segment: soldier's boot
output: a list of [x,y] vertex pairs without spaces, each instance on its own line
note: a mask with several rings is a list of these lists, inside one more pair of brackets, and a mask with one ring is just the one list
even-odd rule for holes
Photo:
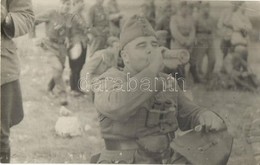
[[60,105],[64,106],[68,105],[67,96],[66,92],[62,92],[62,94],[61,92],[59,96],[60,98],[59,97]]
[[10,163],[10,150],[7,152],[1,152],[0,155],[0,162],[3,163]]

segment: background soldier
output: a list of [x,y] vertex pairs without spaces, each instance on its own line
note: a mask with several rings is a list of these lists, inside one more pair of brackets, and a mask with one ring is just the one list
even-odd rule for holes
[[169,7],[169,5],[164,8],[162,15],[159,19],[156,25],[156,30],[162,30],[167,31],[168,34],[167,35],[166,43],[165,47],[170,48],[171,36],[172,36],[170,30],[170,21],[171,17],[173,14],[174,13],[172,9],[171,2]]
[[200,73],[202,66],[203,58],[204,58],[206,54],[208,58],[207,72],[205,77],[208,81],[209,80],[213,72],[216,61],[215,52],[213,42],[214,19],[210,16],[210,4],[207,2],[202,2],[200,6],[199,15],[197,20],[195,20],[196,38],[196,44],[193,49],[193,51],[191,57],[191,65],[190,72],[192,73],[194,80],[194,82],[200,82],[201,80]]
[[69,20],[71,20],[71,14],[69,14],[71,7],[71,0],[61,0],[60,10],[53,10],[37,15],[35,23],[37,25],[44,22],[46,23],[46,38],[42,41],[41,45],[49,54],[49,58],[52,69],[52,78],[48,85],[48,91],[52,92],[55,86],[56,86],[58,96],[59,96],[61,106],[67,104],[67,96],[64,82],[62,76],[65,65],[66,55],[68,54],[69,42],[68,37]]
[[154,0],[144,0],[143,4],[141,6],[141,15],[145,17],[149,22],[152,26],[154,28],[155,28],[156,22],[156,8]]
[[118,4],[116,0],[109,0],[109,2],[107,4],[106,9],[109,15],[110,25],[110,35],[112,36],[119,37],[120,31],[121,20],[123,17],[122,13],[120,11]]
[[90,9],[88,15],[88,22],[90,30],[91,35],[91,39],[90,44],[88,48],[87,58],[91,57],[94,53],[98,50],[104,49],[106,46],[107,39],[109,32],[109,19],[107,15],[107,13],[105,13],[105,8],[104,10],[103,4],[104,0],[96,0],[96,2]]
[[[171,41],[171,49],[187,49],[190,53],[191,54],[195,39],[195,30],[194,21],[192,17],[189,13],[189,7],[186,1],[182,1],[184,2],[180,2],[179,6],[179,10],[177,14],[171,17],[170,24],[170,29],[172,36],[173,39]],[[178,78],[185,78],[185,66],[181,66],[177,68],[178,75],[177,73]],[[180,87],[183,89],[183,86]]]
[[33,26],[34,22],[34,14],[32,8],[32,4],[30,0],[1,0],[1,117],[0,152],[0,163],[10,163],[10,146],[9,142],[10,130],[11,127],[20,123],[23,118],[23,109],[21,92],[19,80],[20,69],[19,64],[19,59],[16,52],[16,48],[15,44],[12,39],[23,35],[30,31]]
[[[239,2],[236,3],[232,2],[232,7],[229,9],[223,12],[223,13],[220,17],[217,25],[220,31],[220,34],[222,38],[220,46],[220,48],[223,54],[223,61],[225,57],[226,57],[230,50],[232,45],[231,44],[231,37],[233,30],[232,23],[231,19],[232,19],[233,12],[238,8]],[[222,70],[223,72],[223,69]]]
[[[178,93],[162,92],[162,83],[156,83],[153,81],[155,77],[161,78],[165,75],[160,72],[163,67],[163,58],[156,39],[156,35],[151,26],[145,18],[138,16],[132,16],[125,24],[120,35],[121,54],[125,65],[124,71],[120,71],[114,68],[110,69],[98,78],[99,81],[98,88],[95,92],[96,97],[95,102],[95,106],[98,112],[101,130],[102,135],[105,141],[106,150],[102,151],[99,159],[97,163],[124,163],[128,164],[133,163],[147,164],[151,163],[158,164],[164,161],[168,163],[189,163],[182,156],[178,156],[174,153],[175,158],[171,158],[173,153],[169,145],[174,136],[174,132],[178,129],[178,125],[183,130],[191,129],[198,124],[205,125],[208,130],[216,131],[224,126],[224,122],[215,114],[209,111],[204,111],[185,97],[180,89]],[[127,84],[127,74],[133,80],[140,82],[143,77],[149,77],[151,90],[142,91],[139,83],[136,90],[126,92]]]
[[87,44],[88,40],[87,33],[87,27],[86,16],[87,18],[86,8],[84,2],[84,0],[73,0],[73,5],[72,12],[73,16],[71,20],[70,29],[70,34],[69,32],[70,40],[69,59],[69,63],[71,71],[70,80],[71,94],[77,96],[81,93],[79,89],[78,84],[80,77],[80,73],[83,66],[85,62],[87,50]]
[[[248,47],[249,37],[248,35],[251,30],[252,32],[252,25],[249,19],[245,14],[245,9],[246,7],[244,2],[236,2],[238,7],[237,8],[233,13],[231,21],[233,30],[233,32],[231,36],[231,42],[233,50],[232,52],[236,58],[242,58],[247,64],[248,52]],[[235,60],[234,63],[236,69],[237,67],[237,70],[242,70],[247,71],[247,68],[243,67],[238,60],[237,63]]]

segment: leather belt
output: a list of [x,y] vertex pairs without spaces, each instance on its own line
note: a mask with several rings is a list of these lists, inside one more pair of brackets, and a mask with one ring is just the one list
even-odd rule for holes
[[138,145],[135,140],[116,140],[108,139],[104,139],[105,143],[105,146],[107,150],[129,150],[138,149]]

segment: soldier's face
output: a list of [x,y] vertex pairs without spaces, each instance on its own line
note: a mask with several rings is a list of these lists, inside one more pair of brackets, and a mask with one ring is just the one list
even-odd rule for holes
[[154,36],[150,36],[148,37],[139,37],[132,41],[127,44],[124,49],[122,55],[125,65],[133,70],[138,73],[140,72],[150,64],[150,62],[151,56],[156,55],[155,53],[158,48],[158,44],[157,40]]
[[61,12],[66,13],[68,13],[70,11],[71,7],[71,2],[70,1],[63,3],[61,6]]

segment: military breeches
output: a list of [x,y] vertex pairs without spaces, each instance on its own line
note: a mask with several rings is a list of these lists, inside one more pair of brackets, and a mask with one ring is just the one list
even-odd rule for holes
[[223,54],[223,59],[226,57],[232,46],[231,43],[231,41],[229,40],[222,39],[220,44],[220,48]]
[[[58,95],[65,95],[65,84],[63,80],[63,74],[65,62],[66,56],[60,56],[56,54],[52,53],[50,53],[49,60],[50,66],[51,64],[52,73],[52,77],[49,83],[49,87],[48,87],[50,91],[54,89],[54,87],[56,87]],[[62,53],[61,51],[60,53]]]
[[24,114],[23,113],[22,96],[21,93],[20,84],[18,80],[14,81],[6,84],[1,85],[1,129],[0,150],[0,157],[1,163],[8,163],[10,159],[10,147],[9,142],[10,128],[15,125],[19,123],[23,118]]
[[87,49],[83,47],[83,44],[82,46],[82,50],[79,57],[77,59],[73,59],[69,58],[69,63],[71,71],[70,78],[70,84],[71,90],[79,91],[79,87],[80,73],[82,69],[85,62],[86,55],[86,51]]
[[214,42],[210,40],[206,40],[208,41],[199,42],[199,44],[193,48],[193,50],[190,61],[191,66],[190,70],[192,74],[195,81],[200,79],[199,76],[199,71],[200,73],[202,69],[203,59],[205,56],[206,54],[208,62],[206,75],[205,77],[206,79],[210,79],[213,72],[215,66],[216,60],[213,43]]

